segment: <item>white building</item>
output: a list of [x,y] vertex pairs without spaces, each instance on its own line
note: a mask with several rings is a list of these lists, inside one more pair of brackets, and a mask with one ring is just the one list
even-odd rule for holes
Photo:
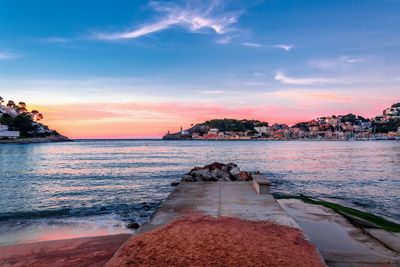
[[10,107],[7,107],[5,108],[6,112],[4,112],[10,115],[10,116],[15,117],[19,114],[17,112],[14,108]]
[[209,128],[208,134],[216,134],[217,135],[219,131],[219,129],[215,128],[211,128],[210,130]]
[[20,132],[18,131],[8,131],[8,126],[6,125],[1,125],[0,123],[0,138],[18,138],[20,136]]
[[254,130],[260,135],[269,135],[270,133],[270,127],[265,126],[262,126],[258,127],[254,127]]

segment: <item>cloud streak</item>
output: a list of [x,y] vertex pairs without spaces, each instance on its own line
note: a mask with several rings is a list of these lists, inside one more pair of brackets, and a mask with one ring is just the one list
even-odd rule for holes
[[245,46],[255,48],[276,48],[284,50],[286,52],[290,52],[290,50],[295,46],[290,44],[285,44],[269,45],[265,45],[257,43],[249,42],[243,42],[242,45]]
[[184,7],[172,4],[161,2],[150,2],[150,7],[162,16],[159,20],[127,31],[110,33],[100,33],[96,34],[95,38],[103,40],[113,40],[134,39],[174,27],[180,27],[192,32],[199,32],[210,31],[210,30],[216,34],[225,36],[226,37],[219,40],[219,43],[228,43],[232,39],[225,34],[229,33],[237,30],[232,26],[239,20],[240,12],[224,12],[222,1],[217,1],[213,0],[207,5],[200,5],[198,1],[196,5],[191,2]]
[[20,58],[20,55],[18,54],[7,52],[1,52],[0,50],[0,60],[11,60],[15,59]]
[[202,94],[223,94],[226,92],[222,90],[204,90],[200,91],[196,91]]
[[331,59],[315,60],[307,62],[309,66],[320,69],[324,70],[335,69],[348,69],[354,65],[357,64],[365,62],[365,60],[361,58],[357,58],[343,55],[339,57]]
[[290,77],[285,74],[281,72],[277,72],[275,76],[275,80],[279,81],[284,84],[295,85],[319,85],[331,83],[334,82],[330,79],[320,78],[298,78]]
[[244,46],[256,48],[261,48],[266,46],[260,45],[262,44],[247,42],[243,42],[242,45]]
[[274,45],[273,47],[282,49],[287,52],[291,52],[290,51],[294,46],[294,45],[278,44],[279,45]]

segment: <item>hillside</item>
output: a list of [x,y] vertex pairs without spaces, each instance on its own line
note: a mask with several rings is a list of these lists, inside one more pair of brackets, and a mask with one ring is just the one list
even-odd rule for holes
[[230,131],[238,132],[253,131],[255,127],[268,126],[268,122],[263,122],[256,120],[243,120],[229,119],[223,118],[225,119],[217,119],[206,121],[202,123],[199,123],[187,130],[190,134],[195,132],[203,134],[208,132],[212,128],[216,128],[220,130],[225,132]]
[[28,111],[25,102],[19,102],[17,105],[14,101],[10,100],[4,106],[5,100],[0,96],[0,134],[1,132],[0,139],[4,140],[11,139],[36,139],[44,141],[46,140],[53,141],[69,141],[67,137],[63,136],[56,131],[51,129],[47,126],[40,122],[45,116],[37,110]]
[[291,140],[303,139],[350,140],[356,139],[360,140],[379,139],[399,139],[400,135],[400,103],[396,103],[382,111],[382,115],[375,116],[374,118],[368,118],[350,113],[343,115],[322,116],[308,121],[297,123],[292,126],[276,123],[270,125],[266,122],[262,122],[257,120],[218,119],[210,120],[200,123],[195,124],[191,128],[175,133],[168,133],[162,138],[165,140],[183,140],[187,139],[206,140]]

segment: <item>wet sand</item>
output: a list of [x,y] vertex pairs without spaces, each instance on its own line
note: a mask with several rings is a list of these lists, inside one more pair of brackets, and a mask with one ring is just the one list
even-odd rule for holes
[[132,237],[105,266],[111,267],[122,266],[309,266],[324,266],[314,246],[305,240],[301,230],[268,222],[242,220],[237,218],[222,217],[216,218],[209,216],[192,216],[178,219],[169,224],[143,234]]
[[72,267],[89,266],[93,267],[102,266],[109,260],[118,249],[131,235],[129,234],[121,234],[119,235],[114,235],[71,239],[51,241],[39,242],[0,247],[0,266],[10,266],[17,267],[21,266],[50,267]]

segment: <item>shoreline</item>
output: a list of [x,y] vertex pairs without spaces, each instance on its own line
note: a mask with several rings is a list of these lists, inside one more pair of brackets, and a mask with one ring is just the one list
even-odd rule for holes
[[220,139],[222,140],[202,139],[166,139],[158,138],[160,139],[152,138],[129,138],[117,139],[119,138],[114,139],[70,139],[70,141],[75,142],[82,142],[93,141],[97,142],[114,141],[119,142],[126,141],[169,141],[167,142],[174,141],[191,141],[202,142],[200,141],[209,142],[207,141],[214,142],[220,141],[225,142],[269,142],[267,141],[276,142],[288,142],[286,141],[306,142],[310,141],[317,142],[350,142],[355,141],[359,142],[378,141],[400,141],[395,139],[387,139],[365,140],[350,140],[328,139],[299,139],[277,140],[265,139],[243,140],[226,140]]
[[74,141],[64,136],[50,136],[50,137],[30,138],[9,139],[7,140],[0,140],[0,144],[25,144],[42,143],[46,143],[65,142],[72,142]]
[[5,246],[0,246],[0,266],[60,266],[64,267],[77,266],[102,266],[111,258],[121,245],[123,245],[131,236],[131,234],[120,234],[116,235],[98,236],[46,241],[27,243]]

